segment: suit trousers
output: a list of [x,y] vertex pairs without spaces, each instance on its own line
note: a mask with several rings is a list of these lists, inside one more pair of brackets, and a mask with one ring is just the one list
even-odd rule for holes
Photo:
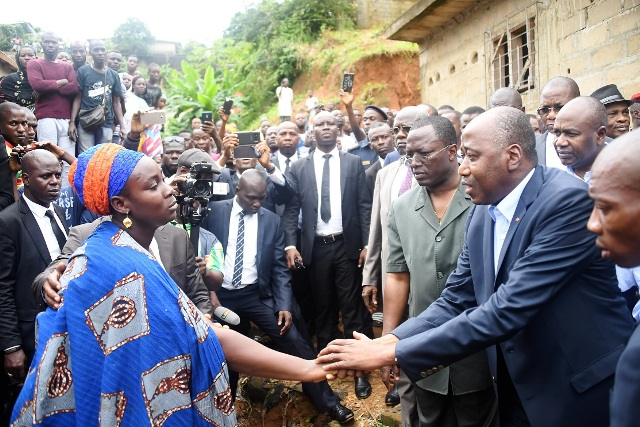
[[[238,326],[228,325],[233,329],[247,336],[251,321],[270,337],[275,350],[305,359],[312,360],[316,358],[316,354],[312,349],[308,340],[300,333],[295,325],[296,321],[284,335],[279,335],[282,325],[278,325],[278,314],[270,307],[260,300],[260,293],[258,284],[253,284],[241,289],[233,290],[222,288],[216,292],[221,304],[238,314],[242,320]],[[318,411],[324,412],[329,410],[339,403],[339,398],[331,389],[326,380],[318,383],[302,383],[303,390],[309,397]],[[238,377],[236,372],[230,371],[231,382],[234,395]],[[299,319],[300,314],[297,305],[293,302],[292,316]]]
[[444,395],[425,390],[413,383],[413,389],[419,418],[418,423],[413,425],[421,427],[494,427],[498,426],[497,405],[493,388],[475,392],[458,395],[453,395],[450,388],[449,394]]
[[311,288],[314,304],[317,345],[318,350],[325,348],[332,339],[341,338],[336,333],[337,329],[336,304],[340,311],[344,328],[344,337],[353,339],[353,332],[357,331],[372,338],[373,334],[371,322],[365,322],[365,309],[361,294],[360,275],[357,264],[357,260],[349,258],[346,252],[343,238],[330,243],[324,243],[316,239],[314,243],[312,261],[309,269]]

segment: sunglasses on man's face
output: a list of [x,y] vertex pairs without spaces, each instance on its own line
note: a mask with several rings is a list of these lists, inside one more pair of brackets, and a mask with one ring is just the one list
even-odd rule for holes
[[165,138],[164,141],[166,143],[176,142],[184,145],[185,144],[185,140],[183,137],[177,136],[169,136]]

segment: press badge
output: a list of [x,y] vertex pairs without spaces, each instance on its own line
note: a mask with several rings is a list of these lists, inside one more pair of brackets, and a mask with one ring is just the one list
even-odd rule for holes
[[229,193],[229,184],[224,182],[212,182],[213,186],[212,191],[213,195],[228,195]]
[[362,160],[362,165],[365,166],[370,165],[371,162],[368,160],[364,160],[363,162]]

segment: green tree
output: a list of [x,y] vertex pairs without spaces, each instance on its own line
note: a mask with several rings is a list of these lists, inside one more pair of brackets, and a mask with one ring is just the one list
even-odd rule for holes
[[167,108],[172,117],[168,126],[170,132],[176,133],[180,130],[188,127],[192,118],[201,115],[202,111],[211,111],[217,114],[218,109],[222,106],[226,97],[234,97],[234,108],[243,108],[243,98],[232,94],[238,90],[238,85],[231,77],[231,72],[227,70],[214,71],[213,67],[209,65],[205,67],[204,72],[200,73],[197,68],[187,61],[182,60],[181,65],[181,72],[170,69],[165,76],[165,90],[167,98]]
[[9,52],[13,45],[12,39],[15,37],[21,37],[24,44],[37,36],[36,31],[29,23],[23,22],[22,23],[10,24],[0,24],[0,50],[7,52]]
[[155,39],[151,32],[144,22],[136,18],[129,18],[126,22],[118,26],[114,32],[112,41],[115,47],[124,54],[133,54],[144,55],[149,52],[149,45],[153,43]]

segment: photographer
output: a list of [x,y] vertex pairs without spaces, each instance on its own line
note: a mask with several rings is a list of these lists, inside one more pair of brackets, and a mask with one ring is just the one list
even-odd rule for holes
[[[232,180],[229,169],[222,168],[219,174],[214,174],[212,180],[214,188],[214,193],[210,201],[216,201],[229,199],[233,198],[235,191],[235,186],[230,184]],[[144,131],[145,127],[140,120],[140,112],[137,112],[132,115],[130,130],[124,140],[123,146],[128,149],[138,151],[140,140],[140,134]],[[171,185],[171,177],[169,180],[164,181]]]
[[[271,151],[266,142],[263,141],[255,145],[255,155],[252,157],[235,157],[235,171],[230,171],[231,178],[230,187],[236,188],[242,174],[248,170],[255,169],[261,172],[267,183],[267,194],[263,206],[264,208],[276,213],[276,205],[283,205],[289,202],[295,194],[294,189],[281,171],[271,161]],[[223,152],[221,158],[217,161],[220,166],[226,165],[229,160],[234,158],[234,152],[239,143],[237,134],[226,134],[223,140]],[[229,169],[223,166],[222,171]],[[205,228],[209,228],[209,224],[205,224]]]

